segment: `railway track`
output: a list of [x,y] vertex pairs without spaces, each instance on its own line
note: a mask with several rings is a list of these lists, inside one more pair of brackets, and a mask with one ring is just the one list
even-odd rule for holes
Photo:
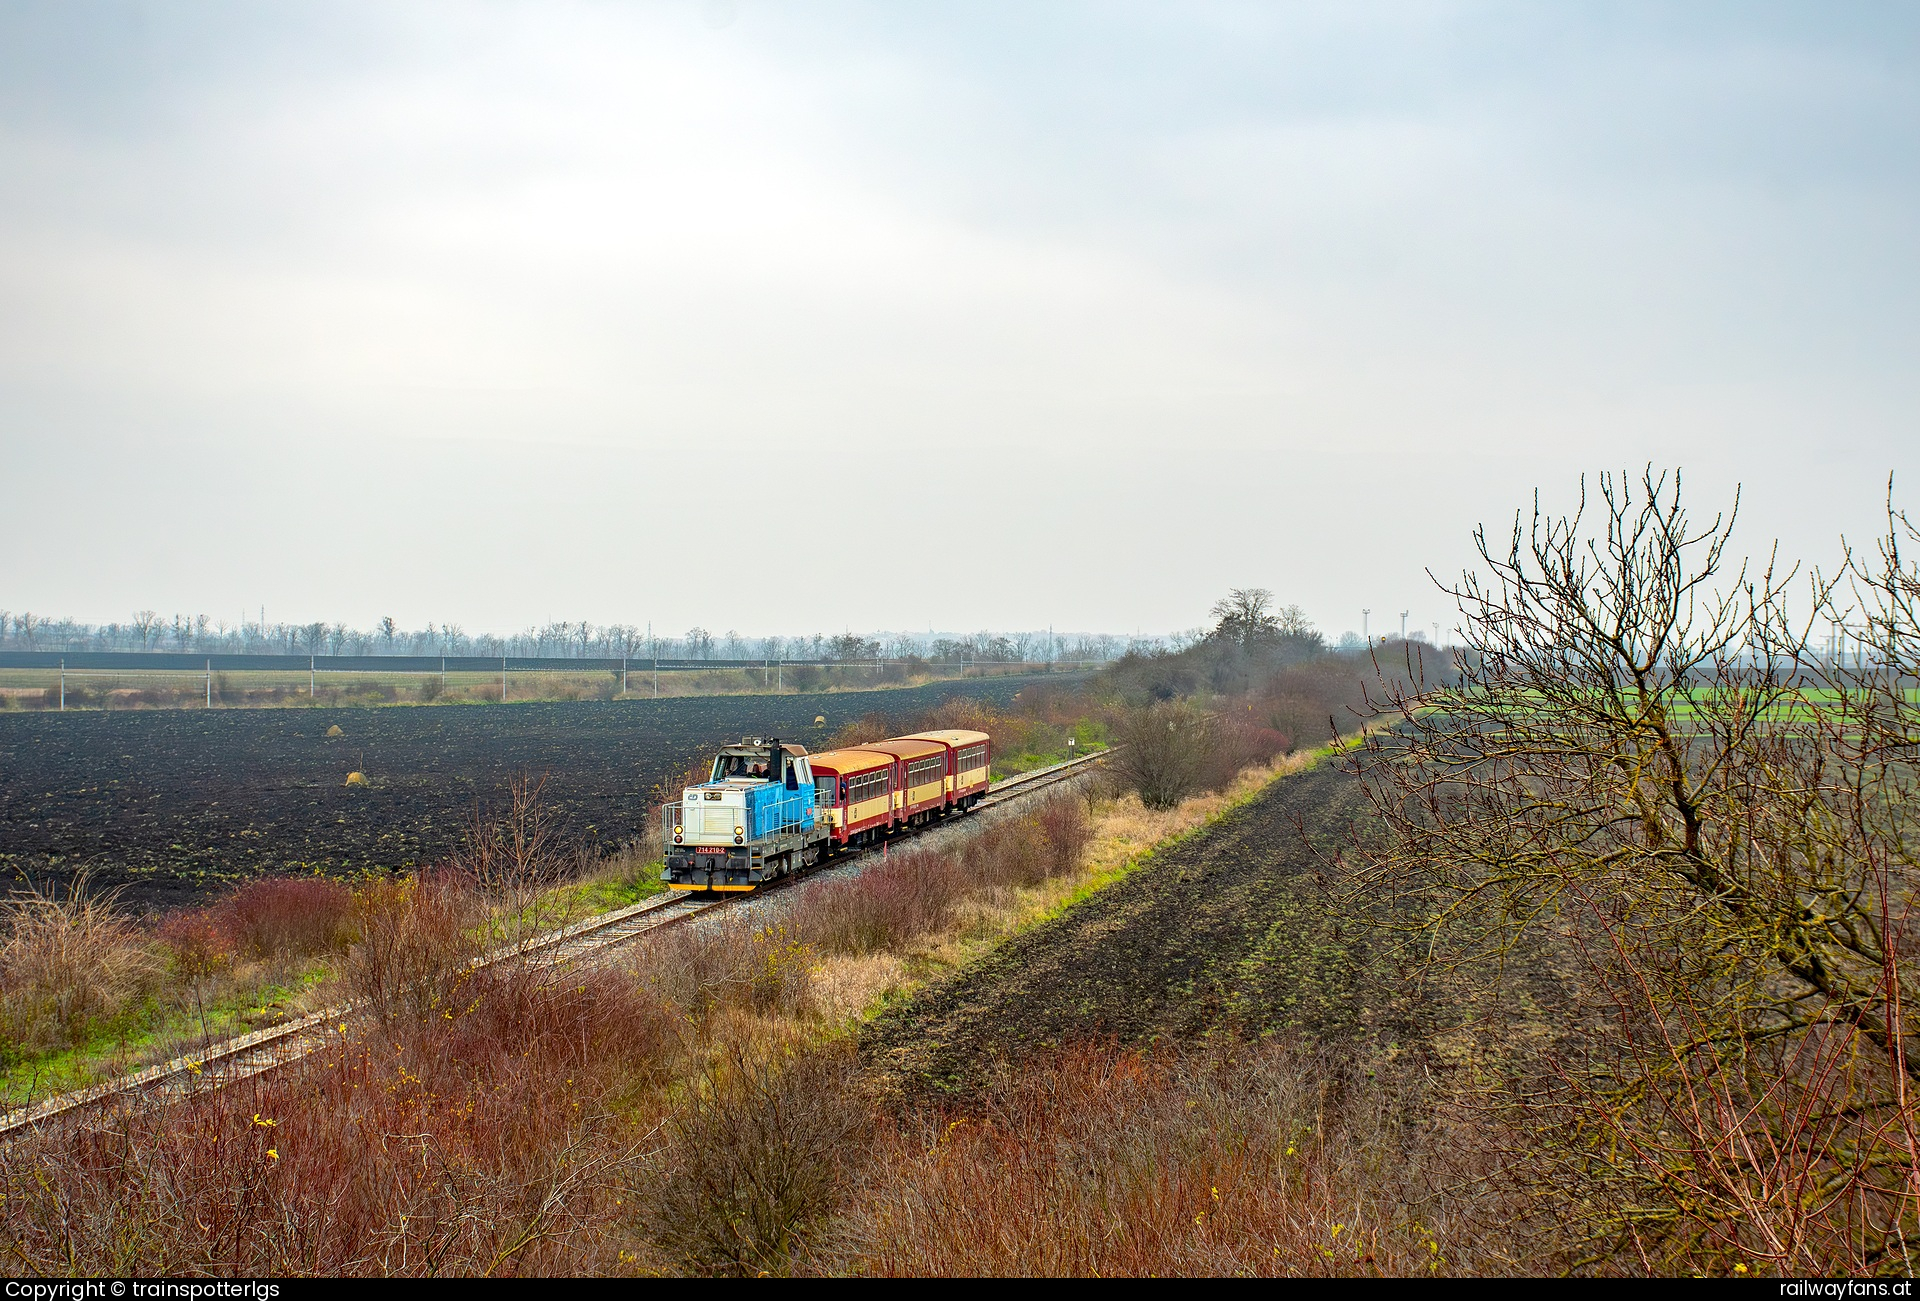
[[[354,1003],[339,1004],[281,1024],[209,1045],[202,1053],[181,1056],[95,1086],[47,1098],[0,1115],[0,1139],[122,1099],[160,1100],[208,1091],[276,1069],[317,1051],[333,1036],[344,1034],[359,1014]],[[485,967],[515,960],[534,960],[551,966],[573,962],[609,951],[640,936],[720,908],[747,903],[765,894],[712,897],[665,895],[564,926],[525,943],[488,954],[475,965]],[[1110,752],[1098,752],[1015,777],[996,785],[972,812],[977,813],[1012,803],[1080,774]],[[869,849],[836,858],[831,864],[780,884],[777,889],[858,864],[881,851]]]

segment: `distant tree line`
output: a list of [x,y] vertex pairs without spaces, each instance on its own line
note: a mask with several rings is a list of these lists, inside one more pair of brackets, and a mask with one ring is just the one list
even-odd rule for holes
[[962,635],[883,632],[748,637],[733,629],[719,634],[697,626],[678,636],[653,635],[638,625],[552,622],[507,636],[468,633],[458,623],[434,624],[408,631],[389,616],[368,631],[328,622],[224,621],[203,614],[163,616],[154,610],[137,611],[125,622],[95,624],[0,609],[0,649],[68,651],[159,651],[227,654],[522,656],[861,661],[918,659],[933,664],[1021,661],[1112,661],[1125,655],[1179,650],[1199,639],[1199,631],[1167,637],[1125,637],[1108,634],[1051,634],[1045,631]]

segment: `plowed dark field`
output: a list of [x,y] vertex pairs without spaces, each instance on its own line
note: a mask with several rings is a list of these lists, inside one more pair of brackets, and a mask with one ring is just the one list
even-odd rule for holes
[[[130,901],[156,907],[191,901],[238,879],[284,871],[348,874],[430,863],[456,845],[464,816],[476,801],[495,797],[516,772],[547,776],[549,795],[569,837],[609,844],[647,833],[648,795],[656,783],[714,745],[747,734],[773,734],[815,745],[834,729],[871,711],[909,716],[957,693],[1005,703],[1033,679],[1000,678],[878,692],[481,706],[0,714],[0,882],[56,882],[84,868],[96,883],[125,886]],[[369,786],[348,788],[344,778],[355,769],[367,774]]]
[[[1365,826],[1366,809],[1357,780],[1328,766],[1282,780],[1204,832],[1159,853],[1136,872],[917,995],[870,1025],[862,1052],[883,1077],[907,1092],[966,1090],[1025,1053],[1076,1040],[1111,1038],[1126,1043],[1198,1039],[1219,1031],[1247,1037],[1280,1034],[1330,1043],[1363,1041],[1382,1049],[1434,1041],[1482,1017],[1467,1005],[1473,983],[1418,981],[1418,966],[1390,922],[1412,916],[1412,902],[1385,896],[1345,901],[1336,875],[1308,846],[1336,849]],[[1512,975],[1523,984],[1553,981],[1538,965]],[[1545,986],[1528,997],[1554,998]]]

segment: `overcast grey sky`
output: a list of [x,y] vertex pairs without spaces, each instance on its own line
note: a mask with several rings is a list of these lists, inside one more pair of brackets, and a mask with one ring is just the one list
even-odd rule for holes
[[[1226,586],[1267,585],[1333,633],[1407,607],[1417,628],[1449,618],[1422,571],[1459,567],[1474,523],[1504,518],[1538,486],[1567,503],[1581,469],[1684,464],[1704,506],[1746,483],[1746,539],[1824,557],[1838,532],[1870,533],[1889,471],[1920,482],[1920,10],[1909,5],[1085,4],[141,4],[0,2],[0,606],[110,621],[139,608],[371,623],[381,615],[501,632],[548,617],[774,630],[998,626],[1154,631],[1194,625]],[[959,571],[906,591],[885,550],[919,561],[918,535],[967,548]],[[779,528],[804,552],[804,578],[783,575],[767,548]]]

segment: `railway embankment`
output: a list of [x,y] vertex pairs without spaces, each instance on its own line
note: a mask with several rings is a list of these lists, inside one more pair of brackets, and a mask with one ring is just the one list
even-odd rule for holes
[[[1203,824],[1273,775],[1270,771],[1161,815],[1084,790],[1052,791],[940,840],[897,844],[859,873],[804,882],[774,911],[740,909],[710,925],[671,927],[625,948],[624,960],[558,968],[529,963],[460,979],[420,1018],[322,1027],[322,1044],[294,1065],[116,1112],[105,1162],[87,1124],[53,1126],[23,1137],[15,1153],[48,1177],[0,1202],[15,1259],[81,1261],[96,1269],[354,1270],[398,1252],[439,1252],[442,1272],[487,1268],[502,1245],[473,1237],[476,1219],[510,1220],[532,1181],[553,1177],[552,1222],[522,1244],[507,1270],[730,1271],[746,1260],[784,1270],[832,1267],[828,1237],[849,1165],[786,1211],[778,1242],[702,1243],[697,1228],[670,1231],[655,1214],[705,1177],[697,1161],[741,1156],[742,1135],[812,1144],[821,1125],[840,1126],[849,1163],[885,1118],[867,1107],[867,1075],[843,1049],[866,1016],[1032,929],[1105,882],[1128,879],[1156,842]],[[205,1216],[215,1180],[260,1179],[258,1202]],[[296,1260],[266,1227],[322,1215],[328,1220]],[[455,1189],[419,1163],[422,1143],[456,1157],[468,1174]],[[539,1123],[517,1122],[494,1105],[504,1091],[541,1102]],[[772,1107],[798,1107],[784,1136],[767,1130],[751,1091]],[[838,1082],[831,1105],[804,1087],[824,1072]],[[166,1186],[165,1216],[154,1214],[155,1181]]]
[[[338,1022],[359,1021],[388,991],[362,989],[366,957],[378,938],[368,929],[388,901],[443,893],[427,881],[370,884],[357,894],[336,883],[311,878],[254,883],[207,911],[175,915],[162,926],[162,942],[191,986],[191,998],[168,1007],[150,996],[121,1016],[112,1030],[53,1055],[37,1057],[0,1074],[0,1131],[141,1094],[203,1089],[280,1067],[321,1047]],[[896,847],[914,863],[944,856],[1020,817],[1037,795],[1073,782],[1103,758],[1096,751],[1005,779],[970,816],[915,832],[883,848],[845,855],[762,896],[724,895],[716,898],[664,893],[651,844],[630,845],[583,877],[558,885],[508,890],[504,898],[459,888],[460,927],[472,941],[471,962],[487,967],[526,962],[561,968],[583,965],[620,967],[632,943],[674,925],[695,927],[747,955],[759,948],[762,934],[789,932],[810,891],[840,891],[843,897],[868,868],[889,876],[888,850]],[[67,947],[110,965],[156,967],[157,957],[107,902],[40,898],[16,905],[17,923],[73,929],[77,936]],[[523,782],[499,835],[544,841],[551,829],[535,788]],[[67,1001],[88,991],[85,972],[67,973]],[[367,931],[350,954],[342,947],[357,929]]]

